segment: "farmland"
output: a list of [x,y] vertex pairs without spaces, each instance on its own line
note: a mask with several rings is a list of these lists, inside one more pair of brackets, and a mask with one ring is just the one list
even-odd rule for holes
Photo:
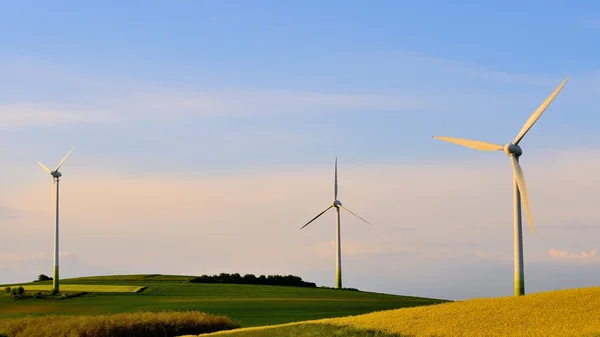
[[67,336],[104,337],[154,337],[177,336],[191,333],[195,334],[226,330],[238,327],[237,323],[224,316],[216,316],[200,312],[188,311],[186,312],[145,312],[93,315],[32,316],[26,317],[0,320],[0,336],[19,337],[63,337]]
[[600,287],[573,289],[540,293],[519,297],[512,297],[485,299],[478,299],[430,306],[381,311],[362,315],[272,326],[236,330],[211,334],[207,336],[242,337],[255,337],[298,336],[307,334],[315,337],[338,336],[354,336],[358,337],[375,336],[383,337],[394,336],[474,336],[600,336],[600,307],[596,304],[600,303]]
[[[217,315],[224,315],[240,323],[245,327],[278,324],[300,321],[362,314],[374,311],[433,304],[444,302],[443,300],[334,289],[272,286],[233,284],[209,284],[189,283],[190,276],[152,275],[148,274],[92,277],[61,280],[61,287],[65,290],[72,286],[93,288],[123,286],[133,289],[137,287],[147,287],[137,293],[126,292],[116,293],[91,292],[81,296],[60,300],[48,300],[36,299],[14,300],[7,294],[0,295],[0,318],[16,318],[28,315],[78,315],[149,311],[153,312],[166,310],[183,311],[201,311]],[[51,281],[22,284],[25,289],[31,286],[51,286]]]
[[[107,293],[113,292],[116,293],[136,293],[144,289],[144,286],[133,286],[111,285],[104,285],[82,284],[66,284],[61,286],[61,291],[66,292],[84,292]],[[23,287],[25,291],[52,291],[52,284],[38,284],[36,285],[24,285]]]

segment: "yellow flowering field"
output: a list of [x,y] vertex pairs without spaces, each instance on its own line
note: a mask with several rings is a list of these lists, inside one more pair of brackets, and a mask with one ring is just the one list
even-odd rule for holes
[[478,336],[584,336],[600,333],[600,287],[592,287],[540,293],[519,297],[511,297],[487,299],[477,299],[431,306],[394,310],[328,320],[325,322],[336,325],[348,325],[363,329],[374,329],[389,333],[419,336]]

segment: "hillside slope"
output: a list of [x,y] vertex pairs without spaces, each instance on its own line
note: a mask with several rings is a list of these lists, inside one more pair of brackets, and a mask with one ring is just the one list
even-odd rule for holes
[[[94,292],[73,298],[56,300],[29,299],[13,301],[10,295],[0,293],[0,318],[16,318],[28,315],[47,315],[51,314],[78,315],[167,310],[184,311],[193,310],[219,315],[225,315],[240,322],[242,326],[258,326],[362,314],[375,311],[441,303],[443,300],[355,291],[314,288],[256,285],[230,284],[204,284],[187,282],[192,276],[155,275],[122,275],[69,279],[61,280],[62,286],[83,286],[87,289],[93,289],[99,286],[147,287],[137,293],[102,293]],[[33,283],[38,286],[52,284],[46,281]]]
[[356,316],[311,321],[278,326],[234,330],[227,332],[207,335],[227,335],[233,337],[315,336],[413,336],[417,337],[444,336],[461,336],[465,337],[496,336],[600,336],[600,287],[592,287],[539,293],[518,297],[510,297],[486,299],[479,299],[428,306],[383,311]]

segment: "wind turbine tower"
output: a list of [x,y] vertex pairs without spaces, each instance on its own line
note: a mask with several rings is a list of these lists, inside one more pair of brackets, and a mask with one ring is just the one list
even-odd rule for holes
[[342,287],[341,259],[341,242],[340,219],[340,208],[345,210],[356,217],[370,225],[372,225],[369,222],[355,214],[343,206],[341,202],[338,199],[338,183],[337,160],[336,156],[335,162],[334,185],[334,200],[331,205],[324,210],[303,226],[299,229],[301,230],[312,222],[318,218],[330,209],[335,207],[336,211],[336,288],[341,289]]
[[53,195],[55,206],[55,221],[54,244],[54,255],[53,278],[53,292],[58,294],[59,288],[59,180],[62,175],[59,171],[60,168],[71,153],[74,149],[73,147],[65,156],[60,162],[54,170],[51,170],[39,161],[36,161],[44,170],[52,176],[53,182]]
[[534,227],[531,214],[525,178],[523,172],[519,163],[519,159],[523,152],[519,144],[525,135],[537,121],[546,109],[558,94],[566,83],[568,79],[568,76],[537,109],[530,117],[512,142],[505,145],[496,144],[479,141],[448,137],[434,136],[433,138],[448,142],[483,151],[503,151],[510,158],[513,171],[514,207],[514,286],[515,296],[525,295],[523,256],[522,226],[521,203],[525,211],[530,228],[534,233]]

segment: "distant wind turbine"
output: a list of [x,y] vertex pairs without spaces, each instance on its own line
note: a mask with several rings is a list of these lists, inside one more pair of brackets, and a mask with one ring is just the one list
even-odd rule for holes
[[524,280],[522,230],[521,202],[522,200],[529,225],[534,234],[534,227],[530,210],[526,184],[524,175],[519,163],[519,158],[522,154],[522,150],[519,143],[525,135],[536,122],[561,90],[567,81],[568,77],[563,80],[563,81],[538,108],[530,117],[511,144],[502,145],[478,141],[447,137],[434,136],[433,138],[448,142],[483,151],[498,151],[502,150],[509,156],[513,168],[514,190],[514,266],[515,288],[515,296],[525,295]]
[[336,208],[336,250],[337,254],[336,263],[336,288],[341,289],[342,287],[341,264],[341,244],[340,221],[340,207],[356,217],[370,225],[372,225],[369,222],[355,214],[343,206],[341,202],[338,199],[338,184],[337,161],[337,156],[335,162],[334,192],[334,200],[332,204],[327,208],[316,216],[311,220],[299,229],[301,230],[312,222],[318,218],[330,209],[334,207]]
[[59,171],[60,168],[71,153],[74,149],[74,146],[65,156],[60,162],[54,170],[51,170],[39,161],[36,161],[43,169],[53,177],[53,196],[55,203],[55,224],[54,247],[54,257],[53,280],[53,292],[59,292],[59,179],[62,175]]

